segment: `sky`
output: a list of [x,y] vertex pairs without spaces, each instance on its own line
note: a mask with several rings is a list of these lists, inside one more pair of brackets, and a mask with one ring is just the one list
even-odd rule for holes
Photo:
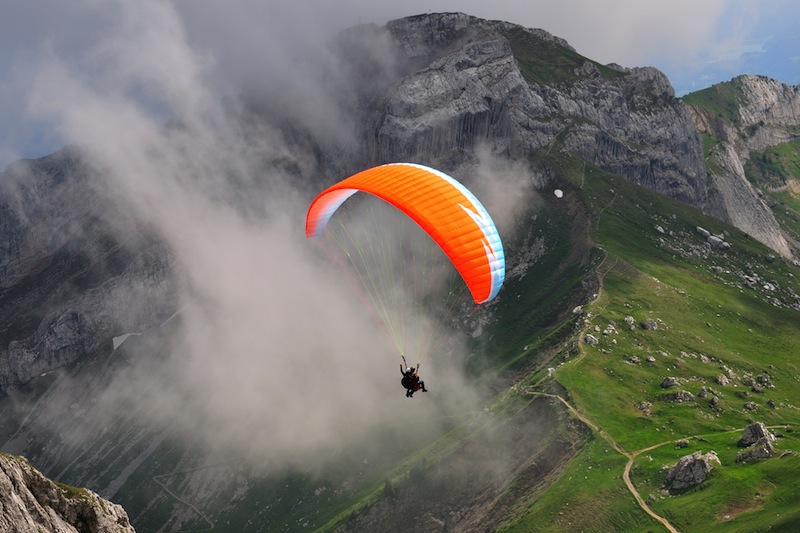
[[[791,85],[800,84],[800,39],[795,22],[800,19],[800,4],[792,0],[677,0],[665,1],[617,0],[601,2],[594,0],[497,0],[489,3],[478,0],[410,0],[388,3],[365,0],[300,0],[293,2],[270,0],[231,0],[223,3],[206,0],[163,2],[148,1],[143,4],[157,4],[177,14],[172,31],[184,34],[185,44],[197,55],[203,76],[218,98],[236,93],[241,80],[257,70],[291,69],[292,52],[321,42],[345,28],[360,23],[383,24],[389,20],[415,14],[440,11],[459,11],[483,18],[498,19],[545,30],[568,41],[578,52],[602,63],[614,62],[627,67],[654,66],[665,72],[679,95],[746,73],[767,75]],[[127,17],[141,16],[149,8],[142,6],[119,10],[111,3],[87,0],[66,3],[54,0],[5,3],[0,10],[0,132],[0,169],[17,158],[41,157],[71,141],[35,108],[30,96],[43,68],[56,56],[65,62],[65,67],[90,77],[103,59],[102,41],[123,11]],[[156,29],[143,26],[129,29],[145,37]],[[144,49],[138,53],[169,54],[176,50]],[[136,63],[136,53],[126,59]]]
[[[442,394],[435,403],[407,402],[399,385],[398,361],[335,276],[313,253],[302,233],[303,216],[310,200],[292,186],[292,175],[264,175],[264,160],[288,160],[302,170],[314,165],[267,125],[247,139],[226,120],[223,99],[236,95],[247,79],[277,79],[303,103],[301,114],[310,121],[337,123],[334,88],[318,83],[296,58],[349,26],[435,11],[457,11],[543,29],[567,40],[580,53],[602,63],[657,67],[666,72],[679,94],[745,73],[768,75],[798,85],[798,47],[791,23],[800,19],[800,5],[794,1],[615,1],[565,0],[424,2],[409,0],[388,5],[366,0],[218,1],[98,0],[5,2],[0,11],[0,168],[21,157],[38,158],[72,142],[90,146],[104,168],[105,190],[155,228],[170,247],[188,285],[183,316],[187,332],[179,345],[163,395],[153,399],[151,412],[187,419],[186,427],[217,427],[241,446],[293,452],[302,441],[309,449],[384,421],[388,412],[397,423],[433,409],[443,417],[476,405],[458,372],[464,356],[455,340],[451,352],[424,364],[425,374]],[[269,195],[247,199],[262,203],[270,218],[244,216],[227,178],[256,189],[269,182]],[[528,200],[522,195],[502,199],[476,191],[490,213],[514,213],[510,202]],[[200,396],[202,407],[177,413],[161,406]],[[487,156],[483,162],[494,176],[522,174]],[[184,127],[165,131],[164,121],[179,115]],[[151,374],[110,391],[165,377]],[[257,440],[253,435],[253,420],[262,424]]]

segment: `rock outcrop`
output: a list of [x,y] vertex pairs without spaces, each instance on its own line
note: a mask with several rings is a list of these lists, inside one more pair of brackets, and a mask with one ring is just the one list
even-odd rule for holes
[[101,498],[96,494],[88,490],[58,485],[45,477],[23,458],[0,453],[0,531],[12,533],[38,533],[45,531],[52,533],[131,533],[135,531],[122,507]]
[[761,459],[767,459],[771,457],[776,453],[776,449],[774,445],[774,441],[767,438],[762,438],[745,450],[737,455],[736,462],[752,462]]

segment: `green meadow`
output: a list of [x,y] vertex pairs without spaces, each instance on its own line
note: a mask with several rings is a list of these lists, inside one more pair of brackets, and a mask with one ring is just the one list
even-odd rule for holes
[[[651,193],[592,168],[576,184],[575,192],[591,212],[589,238],[605,255],[597,269],[602,288],[594,301],[583,308],[581,336],[591,333],[599,343],[583,343],[558,366],[553,378],[566,389],[569,402],[598,428],[602,428],[560,478],[521,515],[507,525],[510,531],[584,530],[603,531],[652,531],[664,528],[641,511],[620,476],[627,458],[608,444],[614,441],[626,454],[637,454],[631,475],[635,488],[654,512],[667,519],[678,531],[754,531],[769,525],[775,530],[800,524],[797,440],[795,430],[800,422],[799,313],[789,306],[796,303],[798,268],[779,259],[749,237],[685,205]],[[666,469],[687,453],[715,451],[721,461],[704,484],[681,494],[670,494],[664,485]],[[776,428],[778,456],[750,464],[736,463],[742,428],[756,420]],[[697,230],[698,225],[724,237],[731,246],[726,250],[709,247]],[[679,384],[665,389],[661,386],[665,377],[675,378]],[[675,401],[678,390],[692,394],[689,401]],[[751,381],[768,376],[768,386]],[[656,329],[643,327],[649,320]]]

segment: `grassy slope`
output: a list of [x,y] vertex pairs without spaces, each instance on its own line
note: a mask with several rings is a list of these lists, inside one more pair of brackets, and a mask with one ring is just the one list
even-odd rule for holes
[[717,84],[705,89],[688,94],[682,98],[685,103],[702,107],[716,114],[717,116],[734,124],[738,124],[739,120],[739,115],[738,111],[741,94],[741,90],[735,80]]
[[[584,246],[585,228],[573,232],[574,213],[563,209],[564,203],[550,199],[530,218],[522,219],[517,237],[504,243],[509,258],[521,253],[537,239],[544,240],[546,251],[526,274],[507,283],[493,310],[495,318],[481,338],[492,339],[489,343],[476,343],[474,357],[468,362],[480,381],[501,383],[527,375],[523,383],[539,381],[552,355],[551,346],[562,344],[568,336],[574,333],[574,317],[564,315],[564,309],[571,309],[585,298],[581,285],[594,255]],[[489,400],[488,415],[482,414],[451,430],[417,452],[405,458],[372,485],[342,502],[339,512],[327,522],[314,520],[312,524],[327,530],[335,529],[371,505],[379,505],[384,497],[387,479],[393,487],[422,487],[431,481],[423,476],[414,476],[414,470],[424,463],[426,471],[447,470],[449,465],[471,455],[469,448],[484,435],[506,426],[531,425],[525,414],[537,398],[519,393],[517,389],[501,389],[497,397]],[[534,485],[534,491],[541,489],[539,480],[518,479],[512,480],[505,499],[515,499],[520,485]],[[566,443],[576,438],[565,427],[552,435]],[[464,480],[453,479],[451,489]]]
[[[663,444],[637,458],[631,475],[642,496],[649,497],[652,508],[681,530],[751,530],[766,523],[776,529],[789,528],[798,521],[796,472],[800,465],[795,455],[744,466],[734,463],[741,427],[755,419],[771,424],[797,424],[800,399],[793,390],[798,372],[793,357],[800,344],[794,333],[800,322],[796,311],[771,305],[772,293],[744,286],[740,273],[756,274],[778,286],[777,297],[789,302],[791,289],[797,289],[791,266],[763,261],[768,251],[748,237],[684,205],[659,196],[574,161],[552,159],[551,163],[576,192],[537,217],[532,232],[547,237],[551,252],[536,262],[536,275],[513,281],[505,288],[503,304],[495,310],[499,319],[487,336],[493,339],[491,353],[477,353],[473,363],[478,374],[490,367],[520,377],[519,385],[547,385],[545,367],[560,359],[569,361],[556,371],[556,379],[567,388],[567,398],[627,452]],[[545,493],[540,486],[513,494],[523,510],[504,527],[511,531],[653,531],[662,528],[639,508],[621,480],[626,458],[595,433]],[[443,462],[471,439],[470,432],[458,427],[410,457],[345,500],[333,504],[325,513],[330,528],[382,498],[387,479],[394,488],[413,481],[414,464]],[[599,347],[578,347],[568,340],[575,330],[575,318],[563,313],[575,302],[587,270],[599,264],[604,277],[604,292],[588,309],[590,326],[617,325],[616,344],[604,337]],[[716,449],[723,463],[702,488],[676,497],[662,492],[663,466],[692,451]],[[573,57],[545,46],[532,56],[516,49],[521,68],[532,81],[563,82]],[[665,401],[659,384],[665,375],[679,377],[683,388],[696,395],[703,384],[715,391],[722,400],[717,409],[710,408],[709,397],[681,405]],[[756,394],[739,382],[722,388],[713,381],[724,371],[722,364],[737,375],[769,373],[777,388]],[[733,247],[730,251],[708,253],[694,228],[700,224],[715,233],[726,233]],[[724,118],[735,122],[730,103],[736,96],[733,85],[703,96]],[[604,252],[588,251],[571,222],[585,208],[591,236]],[[797,448],[792,427],[780,432],[779,449]],[[658,331],[646,331],[637,325],[650,317],[662,320]],[[636,406],[644,400],[653,403],[652,416],[646,417]],[[672,441],[695,435],[687,448],[677,449]],[[495,411],[507,410],[507,394],[500,395]],[[637,326],[628,329],[622,318],[633,315]],[[624,362],[633,354],[641,359],[639,365]],[[747,400],[758,405],[755,412],[743,408]],[[658,234],[657,224],[673,236]],[[767,407],[767,399],[773,400],[778,408]],[[552,359],[554,347],[564,348]],[[564,61],[552,63],[553,53]]]
[[[668,443],[636,459],[632,478],[644,498],[653,493],[652,508],[682,531],[753,530],[756,524],[787,527],[800,521],[797,507],[800,484],[796,475],[800,461],[794,454],[749,465],[734,463],[741,427],[754,420],[789,426],[778,443],[779,450],[797,449],[793,428],[800,420],[800,389],[797,384],[800,315],[797,311],[772,305],[770,292],[742,284],[739,272],[756,273],[780,287],[782,300],[790,301],[790,291],[798,288],[795,269],[779,261],[770,264],[763,258],[770,252],[734,229],[727,228],[689,207],[651,193],[591,168],[577,191],[592,213],[591,238],[609,254],[598,270],[605,273],[603,294],[587,308],[589,328],[615,325],[618,333],[607,336],[594,332],[602,340],[598,346],[584,346],[580,355],[559,368],[554,377],[567,388],[575,406],[629,453],[660,443]],[[623,457],[611,450],[604,463],[608,442],[595,438],[562,478],[509,525],[510,530],[567,530],[646,531],[662,528],[636,508],[620,477]],[[662,467],[693,451],[716,449],[722,462],[702,488],[674,497],[662,492]],[[660,384],[664,376],[678,377],[682,388],[697,396],[694,402],[679,404],[665,400]],[[731,250],[706,252],[695,227],[700,225],[714,232],[726,231]],[[740,382],[747,372],[755,376],[768,372],[775,387],[758,394]],[[697,394],[703,384],[718,393],[722,402],[715,408]],[[739,377],[724,387],[713,380],[724,371],[723,364]],[[649,318],[662,320],[657,331],[646,331],[638,325]],[[701,434],[705,439],[690,439],[688,448],[676,449],[672,441]],[[652,402],[652,416],[646,416],[636,406],[642,401]],[[623,321],[629,314],[636,320],[633,329]],[[749,400],[757,405],[756,412],[743,408]],[[589,478],[599,490],[586,490]],[[627,362],[634,354],[641,362],[634,364]],[[654,228],[658,225],[666,231],[664,236]],[[766,405],[770,398],[778,408]]]
[[521,28],[514,28],[505,33],[523,75],[529,82],[546,85],[554,85],[573,82],[580,79],[581,75],[574,72],[588,62],[592,63],[605,78],[611,79],[625,75],[618,71],[591,60],[564,46],[552,41],[543,40],[531,35]]

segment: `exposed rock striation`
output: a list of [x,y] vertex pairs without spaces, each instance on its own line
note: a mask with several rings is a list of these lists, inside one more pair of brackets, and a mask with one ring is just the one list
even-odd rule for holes
[[0,531],[11,533],[37,533],[45,531],[52,533],[131,533],[135,531],[122,507],[101,498],[96,494],[88,490],[60,486],[45,477],[23,458],[0,453]]

